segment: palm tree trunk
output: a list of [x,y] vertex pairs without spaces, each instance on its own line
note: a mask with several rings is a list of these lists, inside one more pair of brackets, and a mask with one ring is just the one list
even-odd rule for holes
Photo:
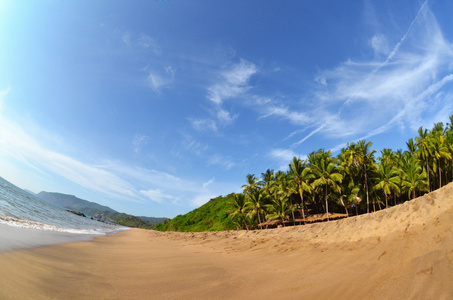
[[259,210],[257,209],[258,220],[259,222],[260,229],[262,229],[261,223]]
[[441,171],[441,167],[440,165],[441,163],[439,158],[439,168],[438,166],[439,170],[439,188],[443,187],[442,186],[442,180]]
[[325,186],[325,197],[326,207],[327,221],[329,221],[329,215],[328,208],[327,193],[327,183]]
[[426,157],[426,162],[427,178],[428,188],[428,192],[430,192],[430,187],[429,172],[428,157],[427,155]]
[[303,193],[300,187],[299,186],[299,191],[301,199],[301,206],[302,206],[301,210],[303,219],[304,225],[306,224],[305,221],[304,206]]
[[451,173],[450,182],[453,182],[453,154],[451,157]]
[[[293,226],[295,226],[295,222],[294,211],[292,210],[291,212],[292,214]],[[289,197],[291,208],[292,209],[293,209],[293,204],[291,198],[291,196]]]
[[388,198],[386,193],[385,193],[386,207],[387,209],[388,207]]
[[366,164],[364,164],[365,178],[366,195],[367,199],[367,213],[369,213],[369,197],[368,186],[367,179]]

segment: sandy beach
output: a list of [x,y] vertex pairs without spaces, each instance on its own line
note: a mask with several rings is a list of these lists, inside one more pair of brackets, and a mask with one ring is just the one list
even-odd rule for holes
[[281,299],[289,297],[302,299],[453,299],[453,183],[442,189],[414,200],[377,213],[324,223],[259,231],[237,231],[210,233],[166,233],[142,230],[130,230],[84,242],[79,242],[4,252],[0,254],[0,299]]

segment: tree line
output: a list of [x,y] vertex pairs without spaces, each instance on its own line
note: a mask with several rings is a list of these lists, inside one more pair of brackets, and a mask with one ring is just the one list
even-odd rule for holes
[[293,158],[287,171],[275,171],[268,168],[259,178],[252,174],[246,175],[247,183],[242,186],[243,192],[234,195],[229,204],[229,216],[234,222],[237,228],[261,228],[265,221],[280,220],[282,224],[289,223],[296,224],[296,219],[305,224],[307,214],[325,213],[328,221],[330,211],[342,212],[346,215],[367,213],[398,204],[439,188],[453,180],[453,115],[449,117],[450,124],[435,123],[431,130],[419,128],[417,137],[409,139],[406,143],[407,151],[383,149],[377,157],[377,150],[372,150],[372,142],[364,140],[348,143],[336,157],[329,151],[322,149],[310,153],[306,159]]

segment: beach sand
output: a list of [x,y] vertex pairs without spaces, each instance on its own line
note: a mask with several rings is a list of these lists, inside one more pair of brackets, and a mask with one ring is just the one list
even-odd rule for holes
[[258,231],[237,231],[210,233],[165,233],[135,229],[103,237],[97,237],[91,242],[80,242],[4,252],[0,254],[0,299],[281,299],[290,297],[296,299],[453,299],[453,183],[441,189],[414,200],[376,213],[325,223]]

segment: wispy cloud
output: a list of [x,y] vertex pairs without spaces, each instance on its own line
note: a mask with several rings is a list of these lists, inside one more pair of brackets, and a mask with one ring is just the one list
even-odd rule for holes
[[[36,132],[33,137],[19,125],[0,115],[0,154],[12,160],[26,165],[46,178],[51,178],[56,175],[91,191],[98,192],[109,198],[138,203],[144,203],[149,200],[162,205],[170,204],[180,206],[201,202],[201,199],[209,200],[206,196],[213,197],[207,188],[214,183],[213,179],[206,182],[186,179],[156,170],[127,165],[118,161],[98,159],[96,163],[88,163],[76,158],[55,151],[45,146],[40,138],[46,134]],[[186,146],[193,151],[204,151],[202,145],[193,140]],[[137,135],[137,141],[147,140],[145,136]],[[215,188],[220,192],[223,183],[219,183],[220,187]],[[183,199],[195,199],[184,203]]]
[[383,34],[376,34],[370,39],[370,44],[374,51],[376,57],[378,57],[382,55],[388,55],[390,50],[386,36]]
[[156,70],[150,71],[148,75],[147,80],[151,88],[155,93],[159,93],[160,92],[162,88],[168,88],[172,84],[175,77],[176,72],[175,68],[171,67],[172,66],[168,66],[164,68],[162,69],[164,70]]
[[210,185],[215,181],[215,177],[214,177],[209,180],[210,181],[205,182],[202,184],[203,188],[205,188]]
[[211,199],[216,197],[216,195],[214,194],[204,194],[193,198],[190,202],[191,206],[196,207],[198,207],[206,203]]
[[235,166],[236,164],[230,159],[223,157],[222,155],[216,154],[217,155],[213,155],[208,159],[208,163],[211,165],[218,165],[223,167],[227,170],[228,170]]
[[168,200],[172,201],[180,199],[177,197],[175,197],[171,195],[165,194],[162,190],[156,189],[158,190],[153,190],[149,189],[151,190],[141,190],[140,193],[144,195],[154,202],[159,203],[161,203],[167,200]]
[[429,107],[439,111],[446,103],[446,96],[436,102],[434,107],[431,99],[440,88],[451,81],[450,75],[452,71],[453,49],[452,44],[444,38],[435,18],[425,1],[414,19],[409,25],[408,29],[391,51],[386,38],[383,34],[374,35],[371,39],[370,45],[377,54],[388,54],[383,61],[357,61],[349,60],[334,69],[324,71],[316,76],[315,80],[321,85],[314,95],[319,104],[318,108],[307,113],[311,116],[317,129],[296,144],[300,144],[315,133],[326,135],[330,137],[343,137],[362,134],[368,137],[387,131],[397,125],[411,124],[422,116],[424,110]]
[[184,138],[182,142],[183,147],[188,151],[195,154],[195,155],[200,156],[204,154],[208,149],[208,145],[204,145],[193,138],[192,136],[186,134],[182,136]]
[[252,63],[241,58],[238,63],[232,64],[220,71],[214,83],[207,87],[207,98],[212,104],[212,119],[190,119],[193,127],[198,130],[204,130],[209,129],[214,131],[218,130],[219,126],[223,126],[231,124],[240,115],[231,112],[224,108],[224,103],[226,100],[233,99],[242,98],[246,96],[251,87],[249,83],[251,77],[258,72],[258,68]]
[[274,106],[273,104],[267,105],[267,102],[263,108],[264,114],[259,118],[266,118],[271,116],[275,116],[289,121],[293,124],[298,125],[305,125],[309,124],[313,122],[312,118],[305,113],[304,112],[296,111],[284,106]]
[[297,157],[303,160],[307,158],[307,156],[306,155],[302,155],[295,153],[293,150],[289,149],[277,148],[271,150],[268,155],[280,165],[278,170],[287,171],[289,162],[294,158],[292,157]]
[[248,84],[250,77],[258,71],[257,67],[254,64],[243,59],[241,59],[239,63],[231,65],[230,67],[224,70],[220,74],[219,81],[208,88],[208,93],[207,98],[216,104],[221,104],[225,100],[243,95],[250,87]]
[[0,91],[0,111],[2,108],[4,99],[5,99],[7,95],[10,91],[10,88],[3,90]]
[[132,144],[133,148],[135,153],[139,153],[143,145],[146,145],[148,141],[148,136],[141,134],[136,134],[133,139]]
[[140,34],[136,40],[138,45],[142,47],[147,49],[151,49],[155,54],[160,54],[160,52],[161,52],[157,43],[153,38],[148,35],[144,34]]
[[214,120],[206,119],[198,119],[190,118],[188,119],[191,124],[193,128],[199,131],[217,131],[218,129],[216,122]]

